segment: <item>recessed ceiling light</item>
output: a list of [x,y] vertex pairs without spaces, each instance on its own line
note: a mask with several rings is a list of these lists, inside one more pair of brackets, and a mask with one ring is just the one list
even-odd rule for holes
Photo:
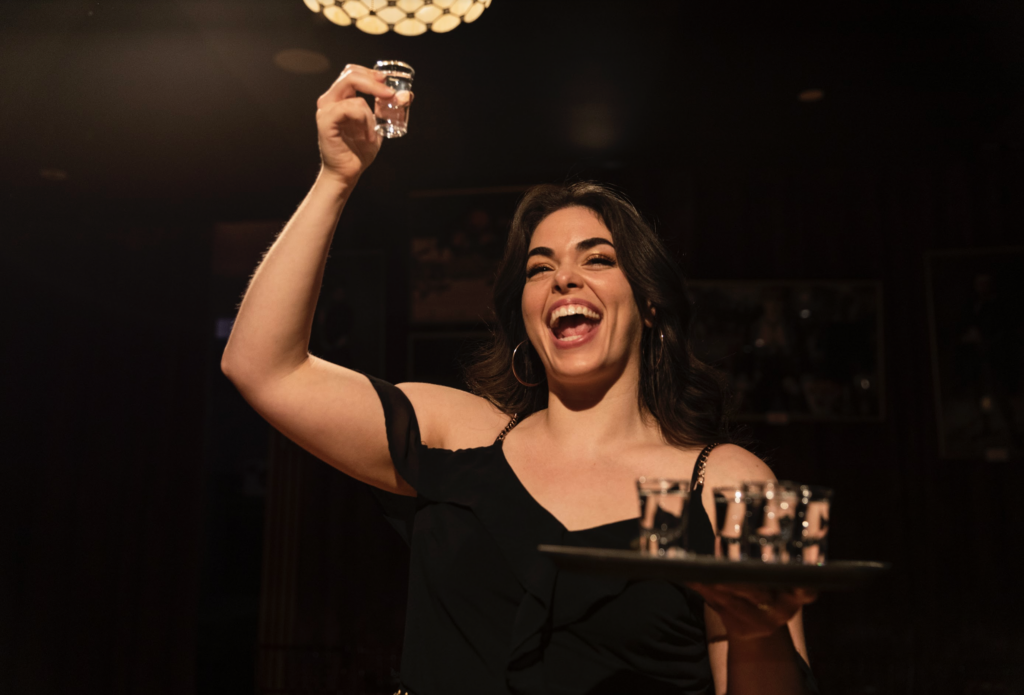
[[798,100],[802,102],[812,102],[819,101],[823,98],[824,94],[823,90],[819,89],[808,89],[799,93]]
[[69,176],[67,171],[60,169],[46,168],[40,170],[40,176],[45,180],[53,182],[59,182],[67,180]]
[[274,55],[273,61],[281,69],[294,74],[317,74],[325,72],[330,68],[330,62],[327,57],[319,53],[303,49],[285,49]]

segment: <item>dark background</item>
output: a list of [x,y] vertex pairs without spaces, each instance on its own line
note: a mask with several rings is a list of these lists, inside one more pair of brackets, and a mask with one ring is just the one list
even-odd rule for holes
[[[404,549],[377,516],[365,491],[275,436],[236,396],[217,369],[225,325],[261,251],[298,204],[317,172],[314,101],[344,65],[395,57],[415,65],[417,97],[408,138],[387,143],[345,213],[325,284],[360,305],[384,308],[351,318],[355,334],[386,347],[351,357],[354,365],[401,382],[408,367],[408,210],[410,192],[594,178],[621,186],[653,220],[692,278],[721,280],[866,279],[884,283],[885,420],[880,423],[753,425],[757,451],[783,476],[835,486],[834,557],[892,561],[891,577],[866,592],[827,595],[806,612],[811,658],[826,693],[1022,693],[1020,588],[1013,573],[1022,525],[1020,460],[940,459],[926,307],[926,253],[1019,245],[1024,227],[1024,5],[1009,1],[790,4],[496,0],[477,22],[445,35],[373,37],[329,24],[297,0],[97,2],[7,1],[0,5],[0,275],[3,279],[5,446],[0,492],[0,692],[17,694],[122,693],[382,692],[401,636]],[[321,74],[295,75],[276,67],[274,54],[295,47],[323,53],[331,67]],[[805,89],[823,89],[820,102],[797,100]],[[344,260],[364,268],[354,283]]]

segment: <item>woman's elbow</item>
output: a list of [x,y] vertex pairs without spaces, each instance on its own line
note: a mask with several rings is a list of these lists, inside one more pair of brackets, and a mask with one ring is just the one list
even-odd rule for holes
[[237,353],[237,350],[233,350],[230,344],[225,349],[221,356],[220,367],[222,372],[236,387],[240,387],[244,380],[245,371],[242,366],[242,361]]

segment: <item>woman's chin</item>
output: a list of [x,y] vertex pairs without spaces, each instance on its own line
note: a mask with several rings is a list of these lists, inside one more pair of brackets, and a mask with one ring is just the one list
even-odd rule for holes
[[622,371],[615,368],[614,361],[607,359],[607,355],[598,355],[596,349],[593,354],[575,353],[559,353],[553,356],[548,369],[549,380],[566,384],[580,385],[592,382],[596,384],[607,381],[609,377]]

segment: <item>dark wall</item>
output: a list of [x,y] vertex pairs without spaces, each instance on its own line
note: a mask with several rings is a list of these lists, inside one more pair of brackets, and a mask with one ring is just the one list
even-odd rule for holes
[[3,272],[4,282],[5,453],[0,486],[0,524],[3,553],[0,592],[0,690],[11,693],[184,693],[193,689],[203,467],[205,313],[209,260],[208,234],[200,223],[171,219],[170,213],[129,216],[120,208],[85,209],[54,198],[26,208],[5,195]]

